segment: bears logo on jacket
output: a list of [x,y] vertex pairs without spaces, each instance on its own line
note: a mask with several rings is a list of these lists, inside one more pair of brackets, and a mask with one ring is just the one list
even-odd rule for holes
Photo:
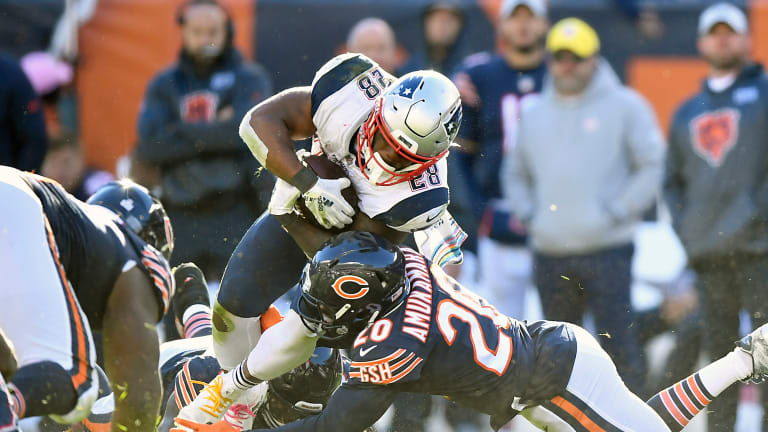
[[691,121],[690,126],[693,147],[695,152],[701,157],[706,160],[709,165],[713,167],[719,167],[723,162],[728,153],[737,141],[738,135],[738,122],[741,114],[736,110],[731,108],[727,108],[721,110],[704,113],[696,117]]

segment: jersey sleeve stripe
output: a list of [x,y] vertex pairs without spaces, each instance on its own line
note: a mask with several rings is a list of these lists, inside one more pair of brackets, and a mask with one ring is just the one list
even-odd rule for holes
[[391,379],[384,380],[382,384],[389,384],[394,383],[400,380],[406,376],[424,360],[418,356],[408,367],[399,373],[393,375]]
[[177,406],[180,409],[182,409],[185,405],[182,404],[181,400],[180,400],[177,392],[175,388],[174,390],[173,395],[175,399]]
[[438,187],[422,193],[413,195],[399,202],[386,212],[377,215],[372,219],[382,222],[391,227],[398,227],[405,224],[414,218],[434,209],[449,203],[449,190],[445,187]]
[[406,364],[412,359],[415,357],[415,353],[412,353],[406,357],[398,362],[396,363],[391,366],[392,370],[395,370],[401,367]]
[[174,388],[175,386],[175,392],[178,396],[180,393],[183,400],[183,406],[185,406],[191,402],[191,398],[190,397],[184,388],[182,381],[181,383],[182,377],[181,379],[182,373],[176,376]]
[[169,299],[167,291],[164,289],[162,289],[163,284],[163,280],[158,277],[159,276],[152,275],[152,278],[156,287],[158,287],[162,295],[164,304],[167,304]]
[[398,349],[397,351],[386,357],[381,359],[364,362],[351,362],[350,367],[367,367],[380,364],[387,363],[395,359],[407,351],[404,349]]
[[151,278],[155,286],[161,294],[162,299],[162,303],[164,313],[168,311],[169,304],[169,300],[173,292],[173,280],[170,275],[170,270],[165,262],[159,258],[151,250],[145,249],[142,252],[142,264]]
[[374,66],[368,59],[359,55],[357,55],[342,62],[327,72],[317,80],[312,89],[311,97],[312,109],[312,116],[314,116],[323,100],[324,100],[339,90],[356,77]]
[[194,399],[197,397],[197,393],[195,390],[194,384],[190,374],[189,365],[189,361],[184,364],[183,370],[184,374],[183,379],[184,379],[184,383],[187,387],[189,389],[189,393],[192,399]]

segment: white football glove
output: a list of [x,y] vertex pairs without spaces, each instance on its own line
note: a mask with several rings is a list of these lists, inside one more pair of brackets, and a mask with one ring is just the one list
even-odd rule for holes
[[305,205],[314,216],[317,221],[326,229],[333,227],[342,228],[346,225],[352,223],[352,216],[354,216],[354,209],[343,197],[341,191],[351,185],[350,179],[345,178],[338,179],[318,179],[317,183],[303,194]]
[[277,178],[268,207],[270,214],[277,216],[291,213],[293,210],[297,200],[301,194],[299,190],[285,181],[279,178]]

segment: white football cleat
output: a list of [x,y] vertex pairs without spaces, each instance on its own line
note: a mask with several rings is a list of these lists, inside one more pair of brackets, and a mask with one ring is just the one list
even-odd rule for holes
[[231,384],[227,385],[227,381],[224,375],[219,375],[206,386],[190,404],[180,410],[178,417],[202,424],[212,424],[221,420],[233,401],[239,397],[244,391],[238,389]]
[[756,384],[761,383],[768,378],[768,324],[764,324],[756,329],[736,343],[737,347],[751,356],[753,365],[753,373],[743,381]]
[[240,428],[240,430],[247,430],[251,429],[258,410],[266,402],[268,385],[264,382],[245,391],[230,407],[224,415],[224,420],[234,427]]

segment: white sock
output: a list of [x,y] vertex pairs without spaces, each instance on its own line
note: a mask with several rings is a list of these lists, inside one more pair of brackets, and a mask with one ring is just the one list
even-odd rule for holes
[[731,385],[741,380],[748,378],[753,372],[753,367],[751,355],[737,348],[722,358],[708,365],[699,371],[699,375],[704,385],[711,395],[716,397]]

